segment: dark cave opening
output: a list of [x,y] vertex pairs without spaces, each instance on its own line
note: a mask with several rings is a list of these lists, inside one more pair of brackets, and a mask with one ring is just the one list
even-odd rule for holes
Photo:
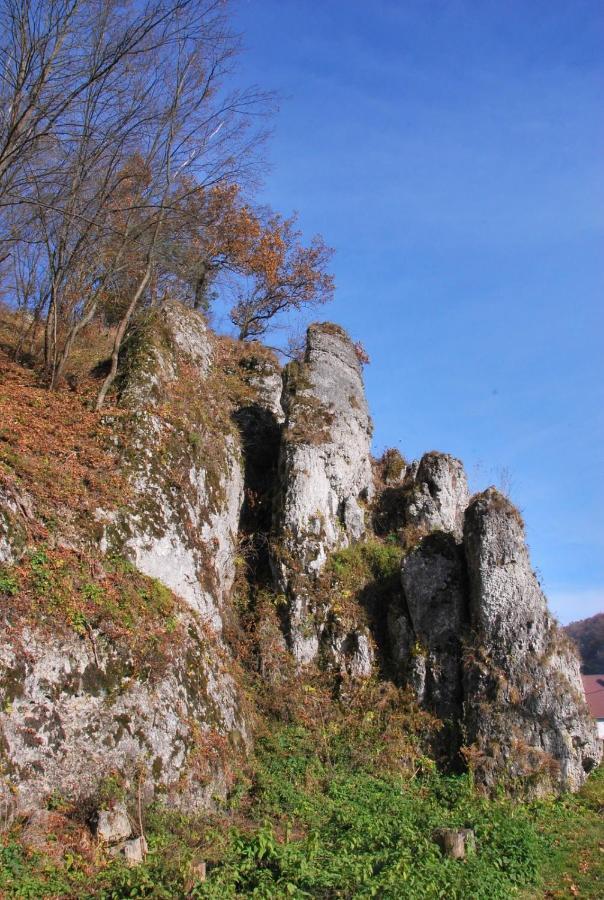
[[244,459],[244,497],[240,517],[239,528],[241,552],[246,561],[248,582],[257,586],[265,586],[271,584],[271,574],[269,554],[269,544],[272,528],[274,500],[278,485],[278,471],[281,431],[278,421],[271,411],[257,405],[240,408],[234,415],[242,440]]

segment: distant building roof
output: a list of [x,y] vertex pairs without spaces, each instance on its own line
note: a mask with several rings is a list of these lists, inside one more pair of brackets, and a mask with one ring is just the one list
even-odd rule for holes
[[582,679],[587,703],[592,716],[597,719],[604,719],[604,674],[599,675],[582,675]]

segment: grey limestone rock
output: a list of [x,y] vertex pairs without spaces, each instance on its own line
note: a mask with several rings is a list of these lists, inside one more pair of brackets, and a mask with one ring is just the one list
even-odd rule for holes
[[474,498],[467,510],[464,537],[470,587],[470,613],[473,632],[465,675],[465,730],[477,764],[477,774],[488,788],[499,779],[520,780],[535,794],[554,788],[576,790],[601,759],[602,747],[585,704],[576,650],[547,611],[547,602],[531,567],[521,518],[514,506],[493,487]]
[[450,757],[459,745],[459,722],[462,711],[462,640],[468,627],[467,591],[463,551],[452,535],[436,531],[425,538],[404,557],[402,565],[402,582],[414,644],[404,663],[411,677],[411,683],[421,691],[418,699],[445,724],[441,742]]
[[119,843],[129,838],[132,832],[130,821],[126,807],[124,803],[116,803],[112,808],[99,810],[95,831],[97,836],[103,843],[111,845]]
[[[163,582],[220,631],[223,625],[223,614],[235,574],[235,562],[240,511],[243,500],[243,471],[239,433],[234,423],[220,421],[202,408],[195,414],[194,393],[208,391],[207,379],[211,369],[212,349],[209,335],[202,316],[174,301],[156,311],[151,322],[136,322],[127,341],[121,395],[121,404],[130,411],[122,438],[124,464],[133,492],[126,511],[117,515],[105,514],[105,533],[102,549],[117,549],[127,555],[140,571]],[[185,412],[191,420],[184,431],[162,413],[161,404],[172,399],[177,385],[190,391],[192,399]]]
[[324,566],[329,552],[361,539],[365,532],[365,503],[372,494],[372,474],[370,453],[371,425],[365,397],[360,363],[350,339],[340,327],[327,324],[309,327],[304,361],[290,364],[285,371],[283,402],[286,418],[280,453],[280,496],[276,511],[276,530],[272,563],[278,587],[289,598],[289,638],[292,651],[299,662],[310,662],[318,653],[321,625],[308,603],[307,588]]
[[0,564],[9,565],[13,563],[20,557],[27,542],[27,529],[35,520],[32,498],[24,490],[13,483],[8,482],[0,483]]
[[462,537],[464,512],[469,502],[469,493],[466,475],[462,463],[451,455],[435,452],[425,453],[417,466],[409,467],[406,475],[405,508],[405,520],[407,524],[415,526],[425,533],[436,531],[451,532],[459,541]]
[[55,791],[75,801],[92,797],[103,778],[118,773],[131,782],[136,764],[146,760],[145,796],[159,792],[166,801],[178,806],[204,807],[225,790],[224,775],[218,764],[203,782],[196,777],[195,747],[204,734],[220,734],[234,749],[249,745],[249,734],[236,685],[229,671],[229,659],[217,641],[212,642],[194,614],[184,608],[174,636],[170,659],[155,672],[138,672],[127,650],[96,630],[92,640],[67,629],[50,632],[43,627],[4,628],[0,640],[0,729],[3,751],[2,791],[19,814],[31,812]]
[[123,846],[123,851],[126,862],[128,866],[135,866],[141,864],[143,861],[147,852],[147,844],[144,836],[140,836],[126,841]]

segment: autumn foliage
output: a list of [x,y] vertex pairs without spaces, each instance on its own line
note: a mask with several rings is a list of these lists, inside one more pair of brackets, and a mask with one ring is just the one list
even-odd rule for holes
[[6,303],[21,314],[21,332],[15,344],[15,359],[26,359],[25,347],[36,348],[34,363],[51,389],[65,380],[74,354],[85,349],[90,325],[111,330],[107,367],[95,406],[100,410],[117,376],[123,340],[132,318],[141,310],[175,298],[210,316],[216,309],[243,341],[260,337],[292,314],[330,301],[334,287],[328,267],[332,252],[319,235],[305,241],[293,215],[285,216],[254,201],[262,161],[267,119],[273,108],[272,96],[255,88],[232,87],[239,42],[230,27],[227,3],[213,0],[151,0],[143,5],[42,0],[34,5],[0,1],[0,54],[7,63],[0,86],[0,235],[0,290]]

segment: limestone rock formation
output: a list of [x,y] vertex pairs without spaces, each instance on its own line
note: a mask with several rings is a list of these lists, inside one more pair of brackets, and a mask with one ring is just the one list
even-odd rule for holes
[[211,379],[212,346],[206,326],[198,314],[173,301],[136,323],[126,344],[121,403],[131,414],[125,421],[122,440],[125,466],[133,493],[123,513],[108,516],[104,549],[113,548],[129,556],[140,571],[163,582],[220,631],[222,627],[224,610],[235,573],[238,525],[243,497],[243,470],[238,429],[223,413]]
[[436,452],[430,452],[423,455],[417,466],[410,466],[406,474],[404,499],[405,522],[425,533],[436,531],[451,532],[458,540],[462,537],[464,512],[469,501],[469,491],[466,477],[462,462],[449,455]]
[[27,493],[16,485],[8,482],[0,484],[0,564],[9,564],[18,559],[27,541],[27,528],[35,519],[32,500]]
[[460,745],[460,723],[462,712],[462,641],[467,629],[468,609],[465,564],[461,542],[464,512],[469,500],[469,492],[463,464],[454,457],[433,451],[407,467],[402,490],[398,493],[401,510],[398,520],[408,529],[407,533],[417,542],[403,559],[401,572],[404,602],[391,605],[388,616],[392,658],[400,677],[412,687],[418,700],[444,722],[437,750],[441,756],[454,757]]
[[601,757],[602,750],[585,705],[576,652],[547,611],[547,603],[531,567],[520,514],[494,487],[470,501],[462,463],[443,454],[425,454],[415,470],[409,468],[400,498],[404,523],[415,526],[419,540],[403,557],[401,574],[404,600],[392,604],[387,614],[391,657],[400,678],[412,687],[419,701],[444,722],[436,749],[453,762],[462,746],[479,782],[489,789],[502,782],[532,794],[553,789],[577,789]]
[[462,713],[462,640],[467,628],[467,594],[465,569],[462,549],[451,535],[438,531],[426,537],[402,560],[402,585],[414,642],[408,657],[411,679],[419,700],[444,722],[444,732],[441,738],[442,750],[449,757],[453,756],[459,744],[459,725]]
[[279,589],[287,596],[289,607],[289,643],[295,657],[301,662],[311,661],[318,652],[321,626],[308,604],[308,585],[324,566],[329,552],[361,539],[365,532],[365,505],[372,493],[372,476],[370,452],[371,425],[362,381],[361,366],[350,338],[337,326],[326,324],[309,327],[304,361],[290,364],[285,371],[283,402],[286,418],[280,453],[279,479],[281,494],[276,512],[276,530],[272,563]]
[[136,764],[145,763],[145,795],[149,800],[156,791],[175,805],[203,806],[225,791],[225,772],[215,759],[208,768],[203,749],[205,735],[234,749],[245,746],[249,736],[236,687],[228,669],[228,660],[223,650],[202,631],[194,614],[184,612],[174,632],[172,653],[154,673],[137,670],[128,651],[95,628],[86,638],[66,628],[49,634],[45,627],[3,628],[0,643],[0,720],[3,744],[3,776],[0,794],[4,808],[27,814],[54,792],[67,798],[84,800],[93,795],[104,777],[120,775],[131,780]]
[[551,786],[576,790],[601,759],[602,748],[585,704],[576,649],[548,613],[546,600],[531,568],[522,521],[516,509],[496,490],[490,489],[474,498],[467,511],[464,540],[470,586],[469,603],[473,631],[470,644],[473,650],[465,672],[465,729],[480,779],[489,787],[504,776],[512,782],[520,777],[531,782],[536,793]]
[[[27,814],[54,792],[76,799],[92,797],[105,776],[116,772],[127,781],[142,759],[146,764],[145,797],[160,795],[174,805],[200,807],[227,790],[229,754],[250,748],[251,728],[232,648],[252,644],[264,684],[279,683],[279,673],[313,661],[337,674],[342,685],[385,671],[413,688],[419,702],[444,723],[435,749],[440,760],[460,764],[462,752],[486,789],[501,783],[535,794],[550,789],[576,789],[601,757],[602,748],[584,704],[576,652],[552,619],[531,567],[520,516],[494,488],[471,500],[461,462],[435,451],[408,465],[395,453],[378,479],[383,498],[372,507],[371,426],[357,353],[345,331],[331,324],[310,326],[304,359],[282,370],[268,349],[213,337],[199,315],[172,301],[149,311],[132,325],[123,356],[118,409],[109,414],[102,434],[112,436],[111,460],[120,459],[119,496],[100,493],[93,498],[114,508],[97,510],[97,523],[75,517],[69,531],[47,528],[33,486],[3,472],[0,487],[0,552],[6,609],[0,636],[1,803]],[[137,569],[171,589],[169,612],[144,604],[151,583]],[[132,634],[152,621],[160,623],[150,636],[142,664]],[[111,604],[128,603],[128,589],[139,591],[136,616]],[[70,553],[74,567],[71,584],[57,576]],[[236,570],[245,584],[236,604],[231,596]],[[366,547],[353,547],[367,538],[369,508],[376,529]],[[116,588],[116,559],[122,576],[141,581]]]

